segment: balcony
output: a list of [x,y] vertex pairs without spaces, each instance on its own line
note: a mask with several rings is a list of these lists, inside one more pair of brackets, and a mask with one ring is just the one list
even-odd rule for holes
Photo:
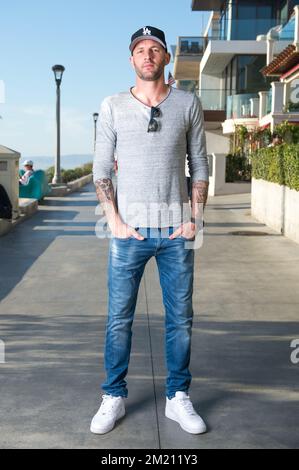
[[179,36],[177,44],[175,51],[174,64],[174,71],[173,75],[176,80],[198,80],[199,74],[199,64],[202,57],[205,45],[205,37],[193,37]]
[[297,79],[294,79],[293,82],[282,82],[280,81],[272,82],[270,91],[266,92],[260,92],[260,126],[270,125],[272,129],[278,124],[285,120],[295,123],[299,123],[299,102],[298,98],[299,88]]
[[223,134],[234,134],[237,125],[241,125],[246,126],[248,130],[252,130],[259,125],[259,98],[257,93],[248,93],[246,94],[240,94],[232,95],[227,97],[227,101],[226,120],[222,123],[223,130]]
[[260,35],[265,35],[273,27],[278,25],[278,21],[274,18],[266,19],[233,19],[225,20],[222,18],[219,22],[219,40],[256,40],[256,37]]
[[[287,33],[279,35],[284,27],[277,25],[277,19],[268,19],[226,20],[221,19],[213,22],[213,37],[207,37],[204,46],[204,51],[200,66],[201,73],[214,76],[217,76],[223,72],[235,55],[267,55],[267,43],[266,39],[268,31],[276,27],[277,31],[273,31],[279,40],[275,41],[274,46],[274,54],[278,54],[290,43],[287,37],[291,34]],[[259,40],[256,40],[257,36]]]
[[204,110],[215,111],[223,111],[225,108],[225,90],[213,89],[203,89],[197,91],[198,97],[199,95]]
[[267,48],[266,41],[260,41],[250,40],[246,41],[240,40],[228,41],[211,39],[208,44],[201,61],[200,66],[201,73],[213,76],[217,76],[221,75],[234,56],[239,55],[266,55]]
[[227,112],[226,117],[227,119],[252,118],[257,118],[259,113],[258,108],[258,103],[259,99],[257,93],[252,93],[248,94],[240,94],[232,95],[227,97]]
[[205,122],[214,123],[222,123],[225,119],[225,90],[215,89],[203,89],[201,90],[197,90],[196,92],[199,97],[201,101],[204,113],[204,118]]
[[200,54],[202,55],[204,48],[205,37],[179,37],[178,40],[178,45],[177,54],[179,55],[186,56],[197,56]]

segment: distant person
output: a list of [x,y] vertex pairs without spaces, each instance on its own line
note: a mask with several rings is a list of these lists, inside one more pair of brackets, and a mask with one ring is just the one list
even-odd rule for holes
[[269,147],[273,147],[279,145],[280,145],[284,142],[283,141],[281,137],[278,133],[273,133],[272,136],[272,142],[267,146]]
[[34,173],[33,166],[34,165],[33,161],[29,160],[26,160],[24,163],[25,172],[19,180],[20,185],[24,185],[28,184],[30,176]]

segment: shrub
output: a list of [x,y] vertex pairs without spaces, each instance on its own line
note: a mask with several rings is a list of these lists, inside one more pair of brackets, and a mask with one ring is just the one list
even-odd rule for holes
[[[75,180],[81,177],[89,174],[92,173],[92,168],[93,164],[91,163],[86,163],[79,167],[77,167],[73,169],[66,169],[68,170],[61,169],[61,175],[62,181],[63,183],[67,183]],[[48,182],[52,182],[52,180],[54,176],[54,172],[55,170],[53,165],[46,170],[46,173],[48,178]]]
[[281,185],[285,185],[292,189],[299,191],[299,144],[283,144],[272,147],[264,148],[257,151],[251,156],[252,162],[252,176],[257,179],[263,179],[267,181],[277,183]]
[[285,145],[284,156],[284,167],[285,181],[285,185],[292,189],[299,191],[299,144],[294,145]]
[[285,143],[291,144],[295,144],[299,143],[299,126],[295,124],[291,123],[286,120],[275,126],[274,131],[275,132],[282,138]]

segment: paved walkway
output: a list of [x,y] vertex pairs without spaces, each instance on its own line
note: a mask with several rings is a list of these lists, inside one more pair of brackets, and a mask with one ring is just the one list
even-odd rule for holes
[[[89,431],[90,420],[100,403],[100,384],[103,379],[103,345],[106,314],[106,274],[108,241],[96,238],[94,233],[96,200],[94,188],[92,184],[65,198],[47,198],[37,214],[0,239],[0,337],[6,344],[6,364],[0,364],[1,448],[163,448],[280,448],[299,447],[298,379],[299,366],[290,362],[290,340],[299,337],[299,245],[276,234],[250,217],[249,195],[210,198],[206,213],[207,224],[203,247],[196,252],[196,267],[194,302],[193,350],[191,368],[194,377],[190,393],[196,407],[208,423],[209,432],[201,436],[193,436],[181,431],[178,425],[164,417],[164,389],[163,310],[155,260],[149,262],[141,285],[134,325],[133,345],[128,381],[127,415],[117,426],[113,432],[103,436],[94,436]],[[267,236],[237,236],[229,233],[239,230],[267,231]]]

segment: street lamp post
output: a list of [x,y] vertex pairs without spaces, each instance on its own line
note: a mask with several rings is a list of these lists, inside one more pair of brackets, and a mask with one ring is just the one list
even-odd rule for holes
[[65,70],[64,66],[60,65],[56,65],[52,67],[54,73],[56,84],[56,111],[57,133],[57,149],[55,163],[55,171],[54,176],[52,182],[54,184],[58,184],[62,182],[61,180],[60,159],[60,87],[63,73]]
[[99,115],[99,113],[95,113],[93,114],[94,126],[94,151],[96,147],[96,143],[97,127],[97,123]]

